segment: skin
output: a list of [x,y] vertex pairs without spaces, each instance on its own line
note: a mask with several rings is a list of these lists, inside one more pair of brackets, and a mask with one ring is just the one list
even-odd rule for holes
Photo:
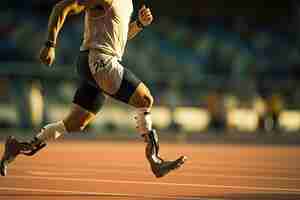
[[[58,35],[66,20],[68,16],[79,14],[88,8],[92,8],[96,4],[106,8],[111,6],[113,0],[63,0],[55,5],[53,9],[49,18],[47,39],[55,44],[56,44]],[[96,116],[94,113],[89,112],[83,108],[76,104],[72,104],[71,110],[67,116],[63,120],[65,125],[68,132],[75,132],[83,130]],[[153,98],[148,88],[144,83],[140,83],[133,95],[132,95],[128,104],[137,108],[151,108],[153,103]],[[52,65],[55,58],[55,48],[43,46],[40,52],[40,62],[48,66]],[[148,26],[152,23],[153,19],[150,9],[144,5],[139,9],[138,20],[142,23],[144,27]],[[130,40],[135,37],[143,28],[138,27],[136,21],[129,23],[128,39]]]
[[135,91],[131,97],[129,101],[129,105],[133,106],[137,108],[149,108],[149,110],[151,109],[154,102],[153,98],[150,92],[150,91],[144,83],[140,83]]
[[68,114],[63,120],[65,127],[68,132],[78,132],[84,130],[85,127],[92,121],[96,118],[96,115],[84,109],[78,105],[76,104],[72,104],[71,110]]

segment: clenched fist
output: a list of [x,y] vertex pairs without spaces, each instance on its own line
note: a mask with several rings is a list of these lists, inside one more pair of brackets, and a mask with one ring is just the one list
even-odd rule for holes
[[151,24],[153,20],[153,16],[152,15],[151,10],[144,5],[140,8],[138,15],[138,18],[140,22],[143,26],[147,26]]
[[39,56],[41,63],[42,63],[48,66],[51,66],[55,58],[55,48],[53,47],[48,47],[44,46],[40,51],[40,55]]

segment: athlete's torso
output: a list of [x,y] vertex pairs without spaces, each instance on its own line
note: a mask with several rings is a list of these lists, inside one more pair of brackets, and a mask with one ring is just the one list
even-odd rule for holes
[[[103,10],[97,9],[97,7],[92,9],[91,8],[86,10],[85,16],[84,39],[80,50],[95,49],[99,49],[103,52],[111,55],[116,56],[121,59],[123,55],[127,40],[128,31],[131,15],[133,11],[133,7],[132,0],[113,0],[112,7],[106,10],[104,14],[103,14]],[[97,14],[101,12],[102,14]]]

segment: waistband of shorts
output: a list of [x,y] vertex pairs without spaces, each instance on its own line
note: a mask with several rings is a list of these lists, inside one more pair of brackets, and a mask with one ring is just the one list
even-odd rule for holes
[[107,51],[104,49],[92,48],[94,49],[81,49],[80,52],[88,52],[94,50],[102,54],[109,55],[107,56],[117,57],[117,58],[119,57],[115,54],[111,52]]

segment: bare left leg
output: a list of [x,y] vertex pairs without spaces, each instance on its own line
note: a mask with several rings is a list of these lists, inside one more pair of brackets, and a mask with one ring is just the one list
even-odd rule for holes
[[20,154],[31,156],[33,155],[46,146],[46,142],[50,140],[55,140],[61,136],[69,132],[78,132],[82,130],[95,118],[97,113],[101,108],[104,102],[105,98],[102,92],[97,88],[85,83],[82,83],[76,92],[71,109],[65,118],[60,121],[48,124],[41,129],[39,133],[35,136],[33,140],[28,142],[20,142],[13,137],[9,137],[6,141],[4,154],[0,162],[0,174],[5,177],[6,173],[8,164],[14,160]]

